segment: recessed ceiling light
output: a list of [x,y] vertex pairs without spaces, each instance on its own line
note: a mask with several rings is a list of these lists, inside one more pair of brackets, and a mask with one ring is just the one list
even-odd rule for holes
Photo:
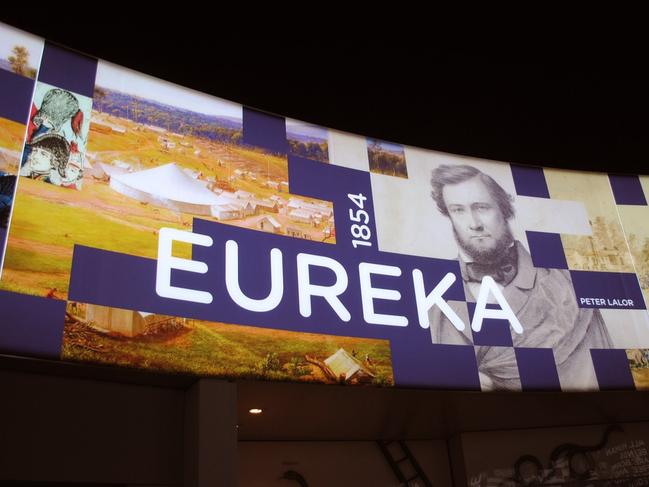
[[249,410],[249,413],[252,414],[257,415],[262,413],[262,409],[260,408],[253,408]]

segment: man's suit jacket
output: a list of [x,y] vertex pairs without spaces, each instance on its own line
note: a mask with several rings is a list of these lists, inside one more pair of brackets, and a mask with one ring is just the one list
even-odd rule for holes
[[[510,329],[514,347],[552,348],[562,389],[567,390],[598,389],[590,354],[590,348],[613,348],[611,339],[599,310],[579,308],[569,272],[562,269],[534,268],[530,254],[517,240],[518,270],[513,280],[503,288],[503,294],[525,330],[520,335]],[[496,389],[517,389],[521,387],[514,349],[494,346],[476,346],[476,356],[479,370]],[[432,343],[471,345],[473,340],[465,302],[449,302],[467,326],[463,332],[457,330],[436,306],[430,310]],[[464,262],[460,261],[467,301],[476,301],[471,291]]]

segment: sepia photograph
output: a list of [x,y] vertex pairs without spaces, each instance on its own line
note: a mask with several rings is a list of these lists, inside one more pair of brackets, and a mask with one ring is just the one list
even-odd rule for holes
[[[562,390],[598,389],[590,349],[627,348],[630,343],[649,343],[649,322],[644,311],[580,307],[573,284],[570,269],[628,272],[631,260],[609,186],[602,194],[610,194],[611,201],[590,195],[589,190],[595,185],[608,182],[603,174],[584,179],[580,173],[545,169],[552,200],[517,196],[510,165],[406,148],[409,181],[371,174],[379,244],[380,250],[458,261],[463,281],[466,302],[449,302],[450,306],[465,323],[470,323],[473,304],[477,299],[483,277],[492,277],[524,329],[521,335],[508,328],[489,331],[494,322],[487,322],[484,332],[476,333],[468,326],[462,331],[457,330],[438,307],[430,310],[432,343],[475,346],[482,390],[517,390],[521,388],[515,348],[544,348],[552,350]],[[561,208],[563,220],[574,221],[575,235],[567,234],[565,226],[558,226],[569,269],[535,267],[525,232],[552,229],[552,216],[540,217],[537,213],[554,213]]]

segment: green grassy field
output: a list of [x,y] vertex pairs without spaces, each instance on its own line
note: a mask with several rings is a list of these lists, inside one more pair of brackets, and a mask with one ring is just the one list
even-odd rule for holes
[[268,175],[272,178],[288,181],[288,163],[287,159],[241,147],[233,147],[232,150],[233,153],[250,162],[252,166],[258,168],[261,173],[266,174],[268,171]]
[[279,380],[292,380],[316,382],[327,382],[323,375],[316,367],[306,363],[304,356],[308,355],[323,360],[342,347],[350,353],[354,350],[359,358],[369,355],[372,361],[371,369],[376,375],[374,383],[378,385],[393,385],[389,341],[302,333],[209,322],[186,320],[185,324],[177,331],[160,336],[142,336],[130,338],[115,334],[99,332],[79,324],[66,324],[62,352],[62,359],[107,364],[169,372],[197,374],[203,376],[232,377]]
[[[91,129],[87,150],[99,154],[105,163],[117,158],[123,161],[138,164],[142,170],[167,163],[174,162],[185,168],[200,171],[206,176],[211,176],[225,181],[234,169],[249,170],[258,173],[257,189],[261,189],[267,177],[276,180],[288,180],[288,159],[247,148],[228,145],[190,136],[180,138],[172,134],[164,135],[167,139],[178,144],[174,149],[164,150],[158,139],[159,133],[147,130],[129,120],[112,117],[112,121],[123,126],[128,130],[125,134],[100,132]],[[217,159],[230,162],[223,166],[218,165]],[[189,144],[190,148],[182,146],[180,142]],[[195,149],[201,150],[198,155],[194,154]]]
[[[148,258],[156,258],[159,228],[166,227],[191,230],[193,215],[180,213],[140,202],[116,192],[104,181],[97,181],[87,173],[84,178],[81,190],[74,190],[27,178],[20,178],[16,195],[0,289],[42,296],[56,290],[56,297],[66,298],[74,244],[78,244]],[[232,183],[236,189],[243,189],[262,199],[279,193],[287,200],[289,195],[265,187],[264,183],[269,175],[277,181],[288,179],[287,159],[246,148],[242,148],[193,137],[185,137],[182,142],[192,147],[177,146],[173,151],[164,150],[157,138],[161,135],[130,121],[113,117],[110,122],[119,123],[127,129],[126,133],[102,132],[91,128],[88,139],[88,152],[99,161],[110,162],[117,159],[131,163],[135,170],[175,162],[182,168],[189,168],[225,181],[236,168],[257,173],[257,181],[241,178]],[[323,229],[288,221],[288,217],[274,214],[282,225],[299,228],[304,235],[316,240],[323,240]],[[8,126],[11,130],[1,134],[12,148],[17,145],[14,139],[22,141],[24,126],[3,121],[0,127]],[[254,228],[259,216],[249,218],[230,220],[223,223],[248,228]],[[174,248],[174,256],[188,258],[192,255],[190,245],[176,244]],[[182,141],[176,136],[168,134],[167,138]],[[331,238],[326,241],[332,244],[335,239]]]
[[25,135],[26,125],[6,119],[0,117],[0,147],[13,151],[21,151]]
[[[72,260],[73,246],[77,244],[151,258],[157,255],[158,231],[161,226],[186,229],[189,224],[183,225],[174,213],[142,206],[125,199],[124,204],[134,206],[131,211],[122,211],[120,207],[108,207],[98,211],[87,201],[92,188],[83,193],[21,177],[19,189],[17,193],[0,289],[43,296],[56,287],[58,297],[66,297]],[[191,247],[187,245],[174,246],[174,254],[179,257],[191,258]]]

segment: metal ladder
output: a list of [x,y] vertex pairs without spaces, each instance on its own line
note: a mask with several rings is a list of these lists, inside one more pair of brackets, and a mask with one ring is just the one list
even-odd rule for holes
[[[404,441],[378,440],[377,443],[380,449],[402,487],[434,487]],[[394,457],[389,445],[398,445],[398,451]]]

